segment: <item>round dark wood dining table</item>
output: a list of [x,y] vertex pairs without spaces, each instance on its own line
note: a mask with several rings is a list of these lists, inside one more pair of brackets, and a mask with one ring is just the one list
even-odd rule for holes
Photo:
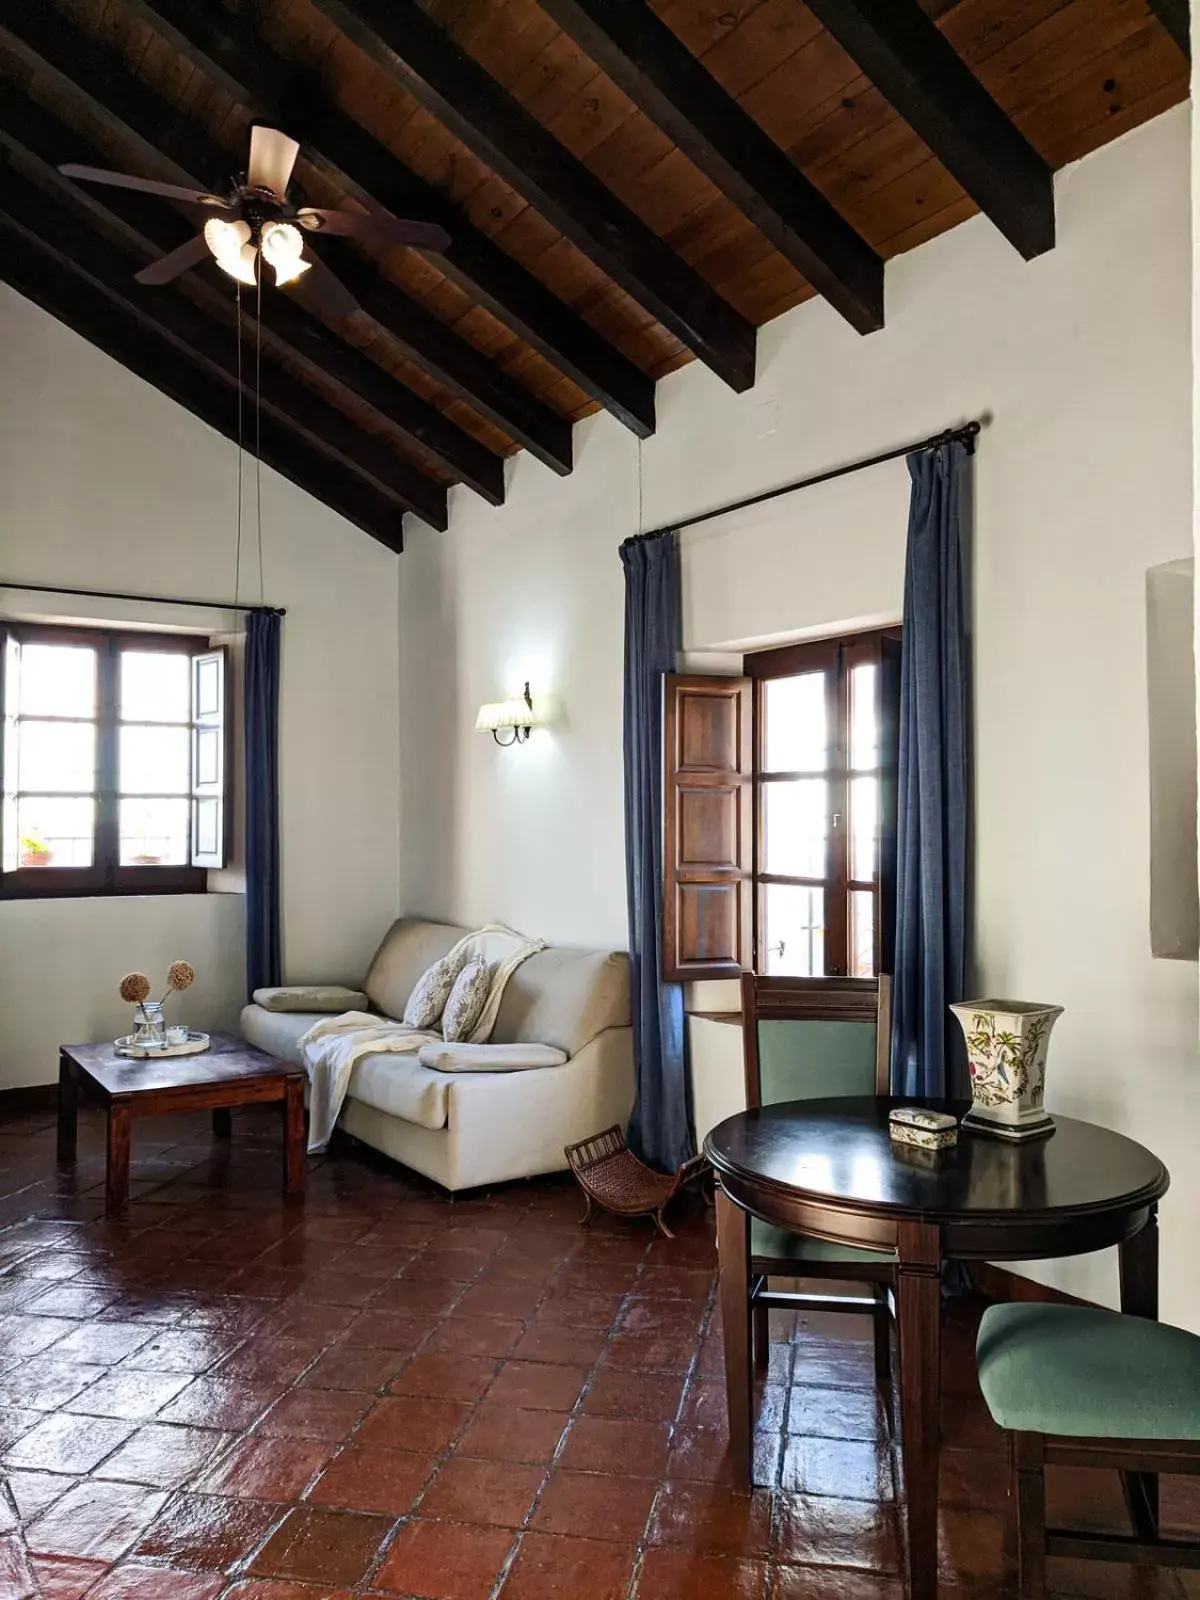
[[997,1261],[1063,1257],[1117,1246],[1122,1310],[1158,1318],[1157,1202],[1170,1184],[1165,1165],[1145,1147],[1109,1129],[1057,1115],[1051,1136],[1022,1144],[961,1130],[957,1145],[935,1155],[891,1143],[887,1116],[894,1104],[918,1105],[963,1115],[967,1105],[943,1100],[853,1097],[783,1103],[735,1114],[711,1129],[704,1150],[718,1176],[717,1225],[727,1396],[734,1470],[740,1484],[749,1489],[753,1394],[749,1302],[749,1216],[806,1236],[895,1253],[901,1435],[906,1493],[908,1594],[915,1600],[936,1600],[941,1268],[945,1259]]

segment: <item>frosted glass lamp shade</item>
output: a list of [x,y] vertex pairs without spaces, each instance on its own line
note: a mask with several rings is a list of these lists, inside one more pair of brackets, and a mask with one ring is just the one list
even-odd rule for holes
[[257,253],[251,241],[251,228],[242,219],[231,222],[218,218],[209,218],[204,227],[205,241],[216,262],[228,275],[245,284],[252,285],[256,282],[256,265]]
[[302,259],[303,239],[299,229],[288,223],[273,223],[264,228],[262,235],[261,248],[264,257],[274,269],[276,283],[281,286],[297,281],[302,274],[309,270],[311,263]]

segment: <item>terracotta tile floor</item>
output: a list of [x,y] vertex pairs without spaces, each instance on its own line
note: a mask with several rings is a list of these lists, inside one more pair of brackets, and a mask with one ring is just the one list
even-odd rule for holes
[[[313,1164],[305,1203],[281,1201],[275,1119],[239,1115],[231,1145],[213,1146],[205,1118],[151,1121],[136,1128],[132,1200],[126,1219],[104,1219],[102,1122],[85,1112],[75,1174],[55,1173],[52,1117],[34,1114],[0,1121],[0,1600],[218,1600],[340,1600],[370,1595],[440,1600],[899,1600],[896,1456],[874,1394],[867,1328],[851,1317],[777,1322],[760,1403],[755,1496],[729,1489],[711,1216],[697,1199],[679,1212],[676,1241],[657,1240],[646,1225],[604,1219],[582,1231],[578,1196],[560,1179],[520,1184],[452,1203],[426,1183],[351,1146]],[[949,1591],[1011,1594],[1002,1445],[977,1396],[971,1350],[977,1307],[959,1301],[947,1310],[941,1563]],[[1051,1562],[1055,1592],[1090,1599],[1200,1596],[1191,1577]],[[1055,1477],[1052,1514],[1096,1527],[1125,1525],[1115,1474]],[[1164,1485],[1166,1517],[1176,1529],[1197,1528],[1200,1495]]]

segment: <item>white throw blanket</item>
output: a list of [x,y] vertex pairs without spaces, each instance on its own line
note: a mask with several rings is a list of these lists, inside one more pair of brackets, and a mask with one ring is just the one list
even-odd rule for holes
[[[325,1150],[345,1099],[353,1067],[365,1056],[387,1053],[414,1054],[425,1044],[442,1042],[439,1033],[405,1027],[402,1023],[365,1012],[352,1012],[322,1018],[300,1038],[300,1045],[310,1082],[309,1151],[315,1153]],[[470,1037],[470,1043],[483,1043],[490,1037],[509,977],[522,962],[546,947],[543,940],[529,940],[502,925],[488,925],[461,938],[448,954],[463,953],[466,961],[478,955],[493,965],[491,986],[481,1017]]]

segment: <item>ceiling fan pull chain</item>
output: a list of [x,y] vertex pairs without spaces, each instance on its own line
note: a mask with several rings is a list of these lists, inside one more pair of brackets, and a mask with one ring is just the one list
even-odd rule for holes
[[236,283],[236,336],[237,350],[236,359],[237,381],[237,504],[234,596],[235,604],[240,600],[240,558],[242,538],[243,464],[243,386],[242,339],[242,300],[241,283]]
[[261,342],[262,290],[262,265],[260,260],[257,282],[255,373],[256,473],[256,505],[259,590],[259,604],[264,604],[263,571],[263,539],[262,516],[261,475]]

